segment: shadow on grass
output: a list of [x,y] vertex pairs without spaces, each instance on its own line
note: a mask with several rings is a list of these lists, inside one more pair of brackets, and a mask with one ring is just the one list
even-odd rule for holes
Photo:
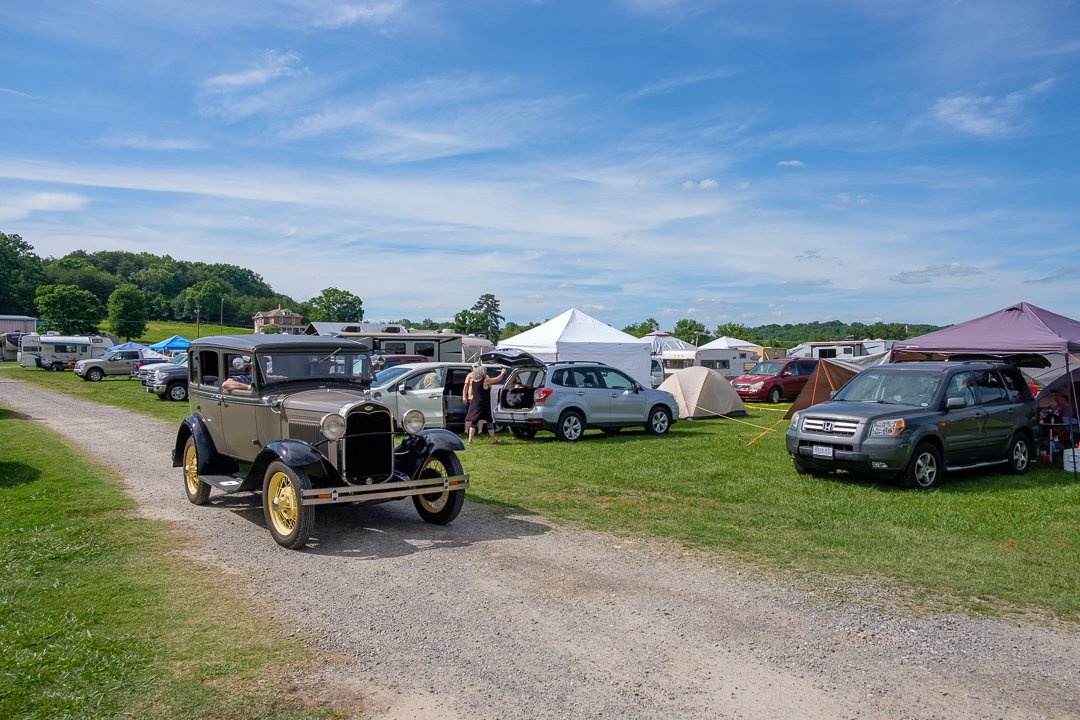
[[0,488],[12,488],[37,481],[41,477],[41,472],[37,468],[18,462],[10,462],[0,461]]
[[888,492],[933,492],[955,494],[992,494],[1008,492],[1044,490],[1051,487],[1067,487],[1080,484],[1080,473],[1066,472],[1062,468],[1046,467],[1036,467],[1024,475],[1004,474],[992,468],[976,468],[946,472],[940,486],[928,491],[904,487],[902,478],[891,479],[843,471],[825,475],[809,475],[805,477],[822,481],[845,485],[860,486]]

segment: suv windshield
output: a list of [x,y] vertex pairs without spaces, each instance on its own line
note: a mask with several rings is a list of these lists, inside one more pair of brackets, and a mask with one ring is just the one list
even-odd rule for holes
[[354,382],[366,384],[371,382],[373,375],[370,356],[363,351],[328,348],[301,352],[284,350],[256,354],[263,387],[296,380],[304,380],[320,382]]
[[783,369],[786,363],[781,361],[774,361],[770,362],[761,362],[754,366],[746,375],[774,376],[778,375]]
[[876,402],[914,406],[927,407],[935,396],[942,374],[933,371],[921,372],[905,372],[901,373],[870,369],[863,372],[856,376],[837,392],[833,399],[838,401],[859,402]]

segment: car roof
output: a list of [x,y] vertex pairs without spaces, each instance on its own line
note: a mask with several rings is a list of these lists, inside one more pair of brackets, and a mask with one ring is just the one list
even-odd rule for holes
[[188,349],[197,349],[209,347],[219,347],[224,349],[250,352],[270,350],[302,350],[312,348],[341,348],[370,352],[366,346],[351,339],[326,336],[313,336],[282,334],[275,335],[257,334],[248,334],[244,335],[224,335],[203,337],[192,341]]
[[921,370],[932,370],[940,372],[946,372],[950,370],[1004,368],[1011,368],[1010,364],[1004,362],[986,361],[962,361],[958,362],[934,361],[918,361],[882,364],[873,366],[865,369],[883,369],[889,372],[901,372]]

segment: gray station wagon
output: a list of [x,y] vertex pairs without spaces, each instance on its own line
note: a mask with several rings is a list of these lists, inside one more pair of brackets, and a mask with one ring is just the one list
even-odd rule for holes
[[325,336],[247,335],[200,338],[188,347],[189,369],[188,397],[191,413],[180,425],[173,450],[173,466],[182,467],[187,498],[197,506],[207,503],[213,489],[226,493],[246,491],[261,492],[265,523],[276,541],[287,549],[305,545],[313,529],[313,506],[328,504],[370,504],[410,498],[423,521],[436,524],[450,524],[461,510],[468,481],[456,453],[465,448],[458,435],[441,428],[425,429],[423,412],[406,412],[398,431],[390,408],[373,398],[370,388],[373,372],[369,351],[355,341]]
[[831,401],[814,405],[794,414],[786,436],[786,447],[798,473],[824,474],[845,470],[901,479],[909,488],[928,489],[939,485],[946,471],[1000,464],[1015,475],[1028,471],[1039,432],[1036,403],[1019,369],[1003,362],[965,361],[959,362],[916,362],[880,365],[863,370],[836,392]]

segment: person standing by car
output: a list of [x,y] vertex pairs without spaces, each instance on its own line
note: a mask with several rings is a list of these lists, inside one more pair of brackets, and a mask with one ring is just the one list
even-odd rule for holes
[[465,420],[465,426],[468,438],[470,444],[478,431],[482,434],[486,422],[492,444],[498,444],[492,414],[490,396],[490,388],[505,378],[507,371],[504,367],[497,376],[489,376],[483,367],[478,365],[472,371],[466,381],[462,399],[467,403],[467,410]]

